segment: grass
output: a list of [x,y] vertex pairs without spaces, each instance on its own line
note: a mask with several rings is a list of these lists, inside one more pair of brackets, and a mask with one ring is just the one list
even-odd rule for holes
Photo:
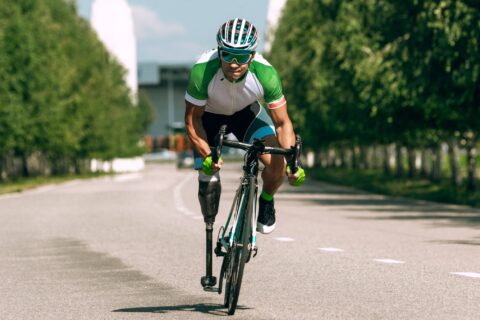
[[58,184],[77,179],[86,179],[109,175],[112,175],[109,173],[84,173],[86,174],[72,175],[55,176],[45,177],[33,177],[21,178],[16,180],[0,182],[0,194],[14,193],[36,188],[44,185],[51,184]]
[[309,170],[309,174],[316,179],[337,184],[350,186],[356,188],[376,193],[393,196],[398,196],[445,203],[466,205],[478,208],[480,208],[480,189],[473,193],[467,191],[465,186],[461,186],[455,190],[451,185],[450,180],[446,179],[436,183],[432,182],[428,179],[416,178],[399,178],[389,175],[384,175],[381,170],[365,170],[361,171],[345,169],[333,168],[324,169],[322,168],[313,168]]

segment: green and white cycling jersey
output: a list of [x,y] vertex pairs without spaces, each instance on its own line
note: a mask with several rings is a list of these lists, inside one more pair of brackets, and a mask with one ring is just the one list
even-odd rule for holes
[[267,104],[269,109],[281,108],[287,104],[283,94],[281,82],[277,72],[273,66],[262,56],[257,53],[251,63],[247,72],[240,80],[233,82],[229,81],[225,76],[221,68],[221,63],[217,49],[204,53],[193,67],[190,76],[185,98],[189,102],[197,106],[205,106],[205,111],[216,114],[231,115],[239,111],[257,101]]

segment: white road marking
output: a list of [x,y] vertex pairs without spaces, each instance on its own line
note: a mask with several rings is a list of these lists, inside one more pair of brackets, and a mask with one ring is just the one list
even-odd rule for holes
[[374,259],[374,261],[388,264],[402,264],[406,262],[392,259]]
[[295,241],[295,239],[287,237],[278,237],[274,238],[275,240],[283,242],[291,242]]
[[174,189],[174,201],[176,209],[184,214],[184,215],[189,216],[195,216],[198,215],[194,212],[189,210],[184,204],[181,195],[181,190],[186,183],[196,174],[192,172],[192,173],[188,174]]
[[480,278],[480,273],[470,272],[450,272],[450,274],[462,276],[474,278]]
[[344,252],[344,250],[339,248],[327,247],[325,248],[318,248],[319,250],[327,252]]

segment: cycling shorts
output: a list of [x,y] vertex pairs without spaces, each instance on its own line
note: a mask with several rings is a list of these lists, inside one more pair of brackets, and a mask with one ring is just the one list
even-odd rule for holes
[[[264,107],[257,102],[254,103],[231,115],[224,115],[206,112],[204,112],[202,119],[202,123],[207,135],[209,145],[213,148],[215,137],[218,133],[221,126],[223,125],[227,125],[227,134],[232,133],[240,141],[247,143],[252,143],[254,139],[258,139],[275,134],[275,128],[271,119]],[[194,150],[194,166],[197,170],[202,168],[203,160],[199,153]]]

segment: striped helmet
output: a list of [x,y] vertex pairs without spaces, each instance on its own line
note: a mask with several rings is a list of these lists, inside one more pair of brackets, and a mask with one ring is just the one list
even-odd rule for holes
[[247,51],[251,52],[256,50],[258,37],[257,31],[255,26],[245,19],[237,18],[228,21],[221,25],[217,34],[217,43],[219,48],[237,52],[243,52]]

